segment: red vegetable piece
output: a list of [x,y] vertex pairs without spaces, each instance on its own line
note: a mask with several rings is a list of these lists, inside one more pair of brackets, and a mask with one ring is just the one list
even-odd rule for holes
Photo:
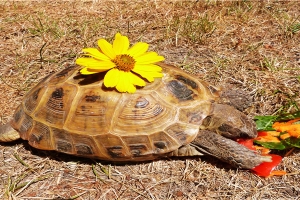
[[238,139],[237,142],[242,145],[243,145],[251,150],[256,150],[253,144],[254,139]]
[[257,137],[262,136],[267,136],[269,134],[265,131],[258,131],[258,133]]
[[272,157],[272,162],[264,162],[257,166],[252,169],[253,172],[258,175],[264,177],[270,176],[272,171],[273,171],[276,166],[278,166],[282,159],[282,157],[278,155],[272,154],[267,154]]

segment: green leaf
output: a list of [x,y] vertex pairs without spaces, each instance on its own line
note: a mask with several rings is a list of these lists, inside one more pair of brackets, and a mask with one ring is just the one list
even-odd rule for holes
[[[272,127],[273,123],[277,121],[287,121],[292,120],[298,118],[300,118],[300,110],[296,112],[277,116],[255,116],[254,119],[256,123],[258,132],[259,131],[271,131],[275,130]],[[300,148],[300,138],[290,137],[284,140],[280,140],[282,141],[277,143],[271,142],[263,142],[256,140],[254,140],[255,143],[269,149],[273,149],[282,150],[294,147]],[[296,121],[298,122],[294,122],[294,124],[299,124],[300,122],[300,121]],[[284,131],[283,133],[280,134],[284,134]]]
[[270,149],[272,149],[283,150],[287,148],[282,142],[263,142],[256,140],[253,141],[258,144],[259,144],[264,147]]
[[278,116],[279,117],[275,120],[280,121],[287,121],[292,120],[298,118],[300,118],[300,111],[297,111],[297,112],[286,114]]
[[291,124],[300,124],[300,120],[298,121],[297,121]]
[[292,137],[288,137],[290,138],[286,138],[286,139],[282,141],[284,142],[291,146],[291,147],[295,147],[300,148],[300,138]]
[[254,119],[256,123],[257,129],[258,131],[262,130],[269,131],[275,130],[272,128],[272,124],[276,121],[277,117],[278,116],[255,116]]

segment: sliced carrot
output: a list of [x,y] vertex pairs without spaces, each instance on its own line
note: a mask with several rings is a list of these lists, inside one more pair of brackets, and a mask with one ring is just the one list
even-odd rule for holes
[[257,140],[258,140],[262,142],[280,142],[280,139],[279,141],[278,137],[280,134],[280,132],[274,131],[259,131],[258,133],[258,137],[254,139]]
[[279,170],[275,170],[271,172],[269,176],[282,176],[288,173],[285,172],[287,171]]
[[276,143],[281,141],[278,139],[279,138],[274,136],[269,135],[265,136],[260,136],[254,139],[262,142],[275,142]]
[[288,133],[286,133],[281,135],[280,134],[280,139],[282,139],[283,140],[288,138],[292,136]]
[[276,131],[267,131],[267,133],[269,136],[273,136],[278,137],[280,134],[280,132]]
[[300,124],[295,122],[297,122],[300,121],[300,118],[296,118],[298,119],[291,120],[287,122],[275,122],[272,126],[274,129],[280,132],[286,132],[290,134],[291,136],[296,137],[300,137]]
[[255,149],[261,152],[261,154],[265,155],[270,153],[272,151],[270,149],[260,146],[256,146],[255,144],[254,148],[255,146]]

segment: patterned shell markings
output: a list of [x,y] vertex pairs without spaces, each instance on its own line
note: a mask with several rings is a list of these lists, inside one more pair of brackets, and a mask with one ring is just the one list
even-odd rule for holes
[[52,150],[80,156],[98,158],[104,160],[122,161],[131,160],[149,160],[177,149],[181,146],[190,143],[196,136],[203,119],[210,111],[211,102],[218,96],[217,91],[209,85],[175,68],[160,63],[163,68],[164,77],[146,85],[133,94],[119,93],[112,89],[108,89],[103,86],[103,73],[86,76],[78,74],[79,66],[72,66],[45,78],[26,95],[22,103],[15,112],[12,126],[20,132],[21,138],[28,140],[30,145],[39,149]]

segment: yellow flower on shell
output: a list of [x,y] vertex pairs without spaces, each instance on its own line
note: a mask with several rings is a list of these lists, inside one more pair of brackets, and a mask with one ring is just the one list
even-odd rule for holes
[[104,39],[98,40],[99,50],[95,48],[86,48],[82,50],[85,56],[77,59],[75,63],[84,67],[80,71],[81,74],[87,75],[101,72],[108,71],[104,78],[104,85],[107,87],[115,87],[120,92],[134,93],[136,90],[135,86],[145,86],[145,81],[141,77],[145,78],[150,82],[154,81],[154,78],[163,76],[162,72],[162,68],[155,64],[156,62],[163,61],[164,57],[159,55],[155,52],[147,52],[149,45],[143,42],[139,42],[130,48],[129,47],[129,39],[119,33],[117,33],[112,45]]

